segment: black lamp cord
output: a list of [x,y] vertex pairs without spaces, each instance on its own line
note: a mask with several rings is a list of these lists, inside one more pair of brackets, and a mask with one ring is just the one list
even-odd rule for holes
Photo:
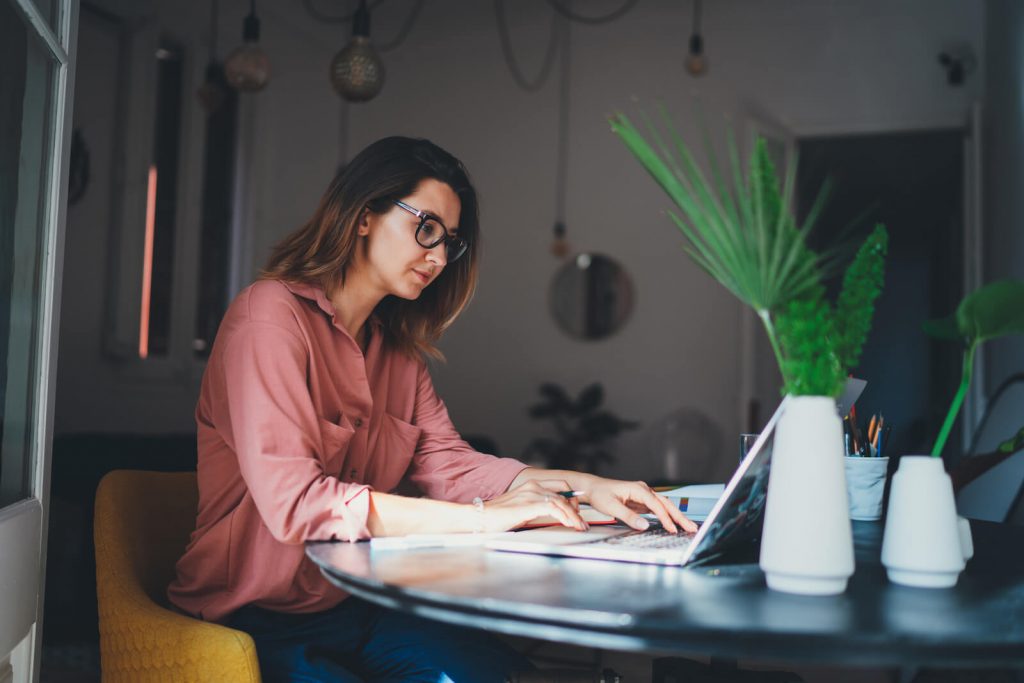
[[209,62],[212,64],[216,62],[217,48],[218,12],[218,0],[211,0],[210,23],[210,39]]
[[[395,38],[386,42],[375,42],[375,46],[378,52],[384,53],[396,49],[406,40],[424,4],[424,0],[416,0],[411,10]],[[354,21],[359,8],[348,14],[337,16],[324,13],[317,9],[312,0],[303,0],[304,7],[308,14],[318,21],[330,24],[344,24]],[[384,0],[375,0],[368,3],[367,9],[371,14]]]
[[565,229],[565,210],[567,187],[569,141],[571,53],[570,32],[570,22],[564,18],[560,21],[561,27],[562,43],[560,53],[560,79],[556,179],[556,231],[560,231],[559,237],[563,237]]
[[593,17],[576,14],[567,7],[565,0],[548,0],[549,5],[554,9],[547,46],[541,66],[534,80],[527,78],[518,64],[512,48],[510,34],[505,14],[505,0],[495,0],[494,4],[500,44],[505,63],[516,85],[527,92],[536,92],[544,86],[550,74],[558,42],[557,17],[560,16],[567,20],[592,25],[606,24],[616,20],[625,14],[637,4],[638,0],[626,0],[621,7],[605,15]]

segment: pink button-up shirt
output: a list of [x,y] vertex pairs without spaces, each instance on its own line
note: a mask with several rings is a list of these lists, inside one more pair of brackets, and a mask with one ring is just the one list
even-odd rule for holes
[[197,407],[199,503],[197,525],[167,593],[170,601],[186,612],[216,622],[247,603],[284,612],[311,612],[329,609],[348,595],[325,580],[304,553],[303,542],[314,540],[356,541],[368,538],[369,490],[393,492],[404,479],[429,497],[460,502],[500,495],[526,465],[515,460],[476,453],[459,437],[434,389],[424,362],[383,346],[380,325],[369,322],[371,334],[365,355],[347,331],[336,322],[334,307],[319,287],[264,280],[247,287],[231,304],[221,324],[206,370]]

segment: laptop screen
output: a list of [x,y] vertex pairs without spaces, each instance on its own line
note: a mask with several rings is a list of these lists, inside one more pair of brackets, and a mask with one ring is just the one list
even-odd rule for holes
[[786,399],[782,403],[767,424],[730,481],[715,507],[711,511],[695,538],[685,563],[697,563],[711,559],[740,544],[754,541],[760,538],[768,486],[770,465],[776,424],[783,411]]

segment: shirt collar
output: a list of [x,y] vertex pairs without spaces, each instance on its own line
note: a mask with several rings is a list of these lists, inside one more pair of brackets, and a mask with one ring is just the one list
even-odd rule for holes
[[[320,285],[309,283],[282,281],[282,284],[291,292],[295,295],[315,302],[321,310],[333,320],[335,319],[337,312],[336,308],[327,296],[324,290]],[[370,316],[366,323],[373,329],[377,329],[381,326],[381,322],[375,311]]]
[[333,318],[336,314],[336,309],[333,304],[327,297],[322,287],[315,284],[296,282],[282,281],[282,284],[291,292],[295,295],[315,302],[324,313]]

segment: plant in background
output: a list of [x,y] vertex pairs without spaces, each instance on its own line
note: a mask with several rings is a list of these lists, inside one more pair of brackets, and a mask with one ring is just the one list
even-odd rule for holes
[[604,392],[601,383],[594,383],[582,390],[575,400],[559,385],[552,383],[545,383],[540,386],[539,391],[544,400],[529,408],[529,415],[534,419],[550,420],[555,431],[555,438],[535,438],[524,450],[524,458],[528,460],[538,458],[544,461],[548,467],[555,469],[582,469],[596,474],[602,464],[612,462],[613,458],[606,448],[607,442],[626,430],[638,428],[639,423],[621,419],[609,411],[601,409],[604,399]]
[[[953,315],[945,318],[926,322],[924,326],[925,331],[932,336],[961,342],[964,346],[961,381],[932,450],[933,457],[940,457],[969,387],[972,378],[975,351],[982,342],[1011,334],[1024,334],[1024,282],[1006,280],[992,283],[981,288],[964,298]],[[1003,452],[1015,452],[1024,446],[1024,429],[1020,429],[1017,434],[1001,444],[997,450]]]
[[653,144],[621,113],[611,119],[612,129],[673,201],[679,211],[668,213],[687,240],[686,250],[693,260],[741,301],[754,309],[765,329],[785,383],[784,392],[799,395],[839,395],[847,372],[855,367],[870,326],[875,301],[881,290],[887,244],[886,229],[879,224],[861,247],[845,275],[841,292],[834,308],[825,298],[821,279],[835,270],[839,251],[833,248],[820,254],[809,248],[806,238],[815,225],[829,195],[829,183],[824,183],[801,226],[787,208],[792,203],[796,166],[789,166],[782,189],[763,138],[757,138],[745,179],[733,139],[728,139],[730,178],[727,182],[709,144],[710,181],[705,175],[666,114],[664,120],[674,146],[674,153],[649,120],[645,128]]

